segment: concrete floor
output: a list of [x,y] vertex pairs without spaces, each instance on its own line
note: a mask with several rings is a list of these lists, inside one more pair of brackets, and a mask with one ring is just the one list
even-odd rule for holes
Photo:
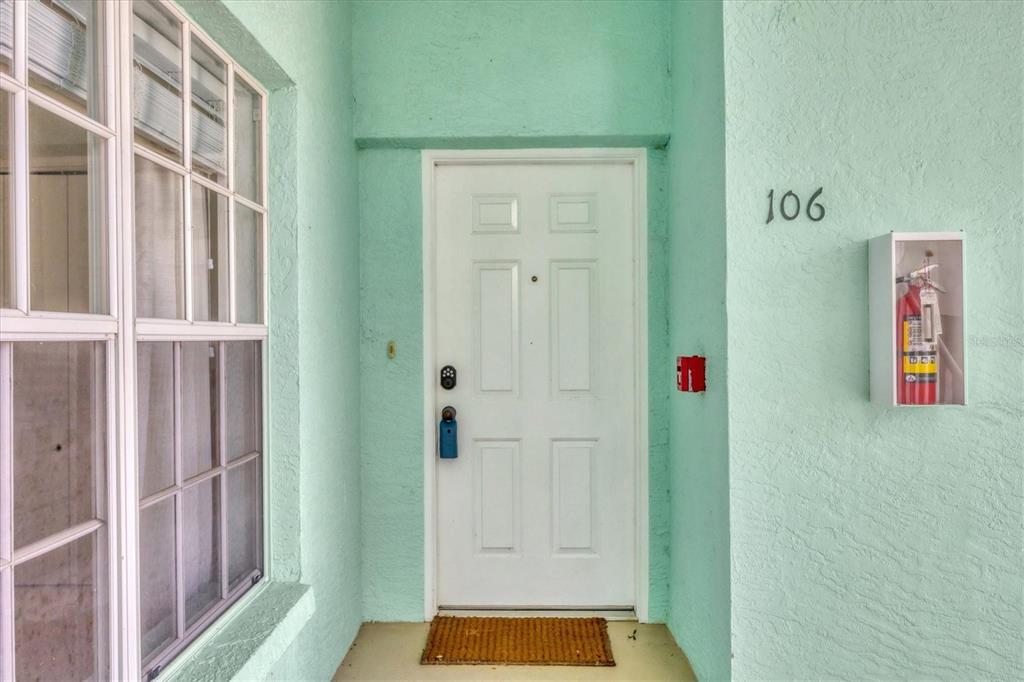
[[[429,623],[365,623],[334,676],[334,680],[600,680],[670,680],[684,682],[696,680],[688,661],[664,625],[640,624],[629,621],[608,622],[609,635],[616,667],[449,665],[420,665],[419,661],[429,628]],[[628,638],[635,630],[636,640]]]

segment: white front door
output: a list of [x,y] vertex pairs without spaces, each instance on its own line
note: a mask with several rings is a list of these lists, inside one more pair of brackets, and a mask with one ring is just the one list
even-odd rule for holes
[[[443,406],[457,409],[458,459],[436,459],[437,603],[441,607],[633,608],[636,604],[636,340],[634,310],[635,166],[631,163],[590,163],[582,161],[566,163],[503,163],[440,165],[435,169],[435,320],[434,389],[438,420]],[[455,389],[441,388],[438,372],[447,364],[457,369]]]

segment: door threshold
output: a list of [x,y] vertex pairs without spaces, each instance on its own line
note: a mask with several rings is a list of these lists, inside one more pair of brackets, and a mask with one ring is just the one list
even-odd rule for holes
[[637,621],[636,614],[634,608],[518,608],[514,607],[484,608],[442,607],[438,609],[438,616],[480,617],[512,617],[516,618],[537,617],[587,618],[594,617],[599,617],[609,621]]

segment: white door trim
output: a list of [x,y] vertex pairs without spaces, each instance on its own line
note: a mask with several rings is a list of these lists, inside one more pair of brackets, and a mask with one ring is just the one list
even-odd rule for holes
[[423,296],[424,498],[424,617],[428,622],[437,614],[436,443],[436,407],[434,386],[435,328],[435,249],[436,239],[435,170],[441,165],[482,165],[527,163],[558,164],[583,162],[632,164],[634,171],[634,314],[636,403],[635,422],[636,444],[636,489],[635,493],[636,543],[635,571],[636,617],[641,622],[648,622],[649,544],[648,384],[647,203],[647,157],[645,148],[594,148],[586,149],[452,150],[422,150],[422,200],[423,212],[422,245]]

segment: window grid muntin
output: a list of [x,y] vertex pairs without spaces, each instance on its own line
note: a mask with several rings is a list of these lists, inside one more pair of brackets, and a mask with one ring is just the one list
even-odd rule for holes
[[[11,94],[11,182],[9,207],[12,213],[12,308],[0,309],[0,359],[11,356],[12,343],[23,341],[102,341],[106,352],[106,518],[98,528],[84,529],[82,537],[105,531],[107,570],[98,588],[107,592],[106,634],[109,645],[107,656],[111,678],[139,677],[138,576],[137,559],[131,556],[138,547],[137,456],[135,439],[137,401],[134,388],[137,340],[250,340],[259,343],[261,452],[239,457],[221,471],[223,494],[229,471],[259,458],[261,483],[257,495],[261,510],[262,528],[257,549],[262,571],[252,571],[251,579],[266,574],[266,434],[267,244],[267,92],[217,45],[169,2],[158,0],[160,5],[179,20],[182,34],[183,70],[190,69],[189,41],[183,37],[194,32],[228,65],[226,164],[231,214],[237,201],[261,215],[263,312],[261,324],[206,323],[181,325],[182,320],[134,320],[134,290],[132,189],[134,153],[143,155],[158,163],[166,160],[146,148],[135,148],[132,97],[132,6],[128,3],[101,0],[103,67],[100,73],[104,121],[97,121],[28,86],[26,3],[14,2],[14,47],[11,74],[0,73],[0,88]],[[31,102],[104,140],[103,194],[106,265],[106,314],[32,311],[30,306],[28,111]],[[233,106],[235,73],[260,97],[259,204],[232,191],[234,170]],[[0,436],[0,546],[11,537],[12,446]],[[248,590],[251,583],[243,579],[218,605],[186,632],[180,644],[166,652],[162,660],[169,661]],[[0,617],[0,679],[14,677],[14,617]],[[10,547],[0,561],[0,606],[13,604],[13,567],[29,558],[12,559]],[[188,113],[191,95],[182,100],[182,177],[195,178],[184,169],[191,166]],[[9,385],[0,387],[5,406],[0,412],[0,426],[12,404]],[[119,571],[118,544],[127,544],[129,557],[123,571]],[[190,74],[182,73],[183,89],[190,89]],[[121,471],[112,463],[126,463]]]
[[[231,301],[235,287],[233,274],[234,270],[231,234],[230,225],[232,224],[231,213],[231,194],[220,186],[210,182],[198,182],[206,179],[199,175],[193,175],[192,179],[195,184],[212,193],[216,197],[225,200],[226,212],[228,216],[228,225],[226,231],[226,254],[217,253],[220,262],[217,267],[222,267],[226,268],[225,280],[227,284],[226,292],[218,290],[218,298],[224,295],[227,299],[228,320],[203,320],[202,323],[232,323],[236,321],[231,312]],[[195,285],[195,279],[192,283],[193,293],[193,307],[192,311],[193,321],[196,316]],[[195,239],[197,228],[193,219],[191,225],[193,241]],[[207,317],[219,315],[217,311],[207,310]],[[193,205],[187,209],[193,211],[195,199],[193,195]],[[196,188],[192,186],[189,190],[194,193]],[[207,282],[207,294],[209,283]],[[193,272],[194,278],[197,273]]]
[[[105,570],[96,574],[97,591],[107,594],[107,607],[98,621],[107,637],[108,650],[97,654],[107,661],[110,676],[119,676],[116,639],[110,635],[117,625],[116,600],[108,598],[117,560],[113,514],[117,504],[115,431],[116,393],[114,347],[118,290],[116,284],[114,250],[116,243],[117,217],[114,184],[118,167],[115,129],[73,109],[30,85],[27,52],[28,3],[13,2],[13,67],[10,74],[0,74],[0,88],[13,95],[10,113],[10,175],[8,203],[11,211],[13,254],[8,255],[13,275],[12,308],[0,309],[0,371],[0,396],[6,435],[0,450],[0,540],[4,555],[0,567],[0,679],[13,679],[16,671],[15,648],[14,567],[85,537],[106,533]],[[107,420],[102,450],[105,477],[94,480],[94,487],[105,486],[105,506],[95,509],[96,519],[38,540],[16,552],[13,546],[13,344],[26,341],[75,342],[80,341],[101,342],[105,360],[103,419]],[[99,172],[104,184],[103,191],[91,198],[103,206],[103,220],[97,227],[103,238],[102,261],[106,265],[89,275],[98,279],[104,293],[105,314],[37,311],[31,309],[29,109],[34,104],[68,123],[99,137],[104,160]],[[113,118],[115,110],[115,12],[111,3],[98,4],[95,20],[101,37],[102,67],[97,73],[99,83],[94,83],[106,122]]]
[[[180,60],[182,49],[181,17],[156,0],[144,0],[140,3],[131,3],[131,13],[128,19],[130,30],[131,58],[128,71],[132,85],[132,99],[134,103],[135,91],[139,84],[136,79],[142,77],[153,80],[156,90],[164,92],[167,97],[175,98],[182,95],[181,82],[183,71]],[[181,159],[182,107],[174,120],[175,129],[170,131],[160,128],[140,131],[139,122],[132,114],[133,141],[139,136],[154,138],[151,143],[159,149],[174,146],[173,155],[175,159]],[[134,47],[137,34],[145,44],[161,44],[165,41],[171,42],[170,49],[177,52],[178,61],[168,59],[161,65],[159,59],[152,60],[147,56],[137,57]],[[173,39],[166,35],[169,26],[177,29],[177,36]],[[135,20],[148,24],[139,31]],[[136,15],[136,10],[143,8],[152,8],[152,12],[146,9]],[[145,15],[149,15],[153,22],[148,22]]]
[[[235,70],[233,84],[234,90],[230,99],[232,110],[231,126],[232,141],[234,141],[236,132],[235,105],[235,94],[239,83],[260,99],[259,114],[259,130],[263,131],[266,119],[267,106],[266,93],[238,68]],[[265,137],[261,132],[258,136],[260,147],[258,151],[259,163],[258,172],[255,172],[256,187],[254,187],[256,198],[249,198],[238,189],[237,174],[233,173],[231,189],[247,200],[251,202],[253,207],[258,206],[260,201],[266,202],[265,186],[263,180],[266,176],[266,158]],[[234,170],[235,158],[235,145],[232,144],[231,155]]]
[[[96,2],[92,6],[96,13],[92,22],[86,21],[87,26],[85,40],[87,44],[91,42],[98,63],[91,63],[86,59],[85,70],[88,76],[95,76],[102,82],[98,84],[88,78],[85,89],[84,114],[101,125],[115,116],[113,107],[115,100],[111,95],[112,89],[107,78],[110,68],[110,61],[114,55],[112,29],[114,24],[102,15],[111,13],[102,3]],[[41,87],[32,84],[32,77],[38,80],[48,80],[43,72],[46,64],[38,64],[38,69],[32,69],[30,54],[26,49],[26,59],[27,79],[23,81],[41,93],[46,92]],[[42,8],[55,14],[60,12],[45,7],[45,2],[31,1],[25,4],[30,8]],[[30,33],[31,9],[26,14],[26,37]],[[89,111],[95,106],[98,111]],[[73,10],[68,14],[76,14]],[[46,24],[41,19],[39,23]],[[50,86],[56,89],[60,86]],[[96,95],[96,89],[101,91]]]
[[228,472],[261,457],[262,451],[253,451],[232,460],[226,464],[219,464],[178,484],[174,484],[151,494],[139,501],[140,510],[159,504],[183,490],[204,482],[214,477]]
[[[138,501],[139,512],[169,500],[173,500],[175,535],[175,637],[141,661],[144,672],[159,669],[176,656],[253,584],[253,579],[264,575],[265,557],[260,561],[261,568],[250,571],[233,589],[230,585],[228,571],[230,552],[228,536],[228,473],[255,460],[263,466],[263,450],[254,451],[229,461],[227,455],[227,427],[226,343],[236,341],[256,343],[262,374],[264,370],[264,340],[250,338],[225,340],[209,339],[185,339],[173,341],[173,357],[174,483]],[[218,446],[214,465],[186,479],[183,475],[184,446],[183,427],[184,403],[182,368],[182,343],[197,342],[217,343]],[[184,496],[186,492],[212,480],[219,487],[218,548],[220,596],[217,602],[189,626],[186,622],[186,587],[184,577]],[[261,516],[265,516],[265,508],[261,502]],[[140,339],[139,343],[154,342]],[[263,485],[261,477],[261,498]]]
[[[0,426],[4,427],[0,437],[0,560],[0,638],[0,679],[15,679],[16,666],[14,570],[19,566],[87,537],[104,538],[100,550],[106,549],[105,568],[95,574],[98,603],[103,603],[101,595],[107,595],[106,610],[95,610],[100,615],[97,625],[103,630],[107,645],[106,657],[107,669],[112,677],[117,676],[116,638],[112,637],[116,615],[116,600],[111,598],[110,584],[117,566],[116,544],[113,540],[112,514],[117,502],[114,467],[116,447],[115,415],[116,385],[115,351],[113,337],[68,333],[45,333],[10,335],[5,330],[0,345]],[[97,496],[100,485],[104,488],[103,504],[94,504],[94,517],[16,548],[14,544],[14,479],[13,475],[14,443],[14,397],[13,393],[14,351],[15,344],[28,342],[59,343],[90,343],[94,354],[104,356],[102,371],[93,364],[92,373],[102,372],[102,408],[95,401],[92,408],[93,418],[105,420],[102,440],[94,444],[93,456],[105,458],[103,476],[93,479],[93,494]],[[93,557],[94,562],[102,561],[102,554]],[[91,390],[97,391],[95,380]]]
[[[253,585],[252,579],[263,575],[259,569],[253,570],[233,588],[229,587],[227,570],[229,554],[227,527],[227,482],[228,472],[254,460],[259,460],[262,466],[262,452],[257,451],[226,463],[226,413],[224,409],[227,398],[226,384],[222,379],[226,370],[226,341],[218,341],[218,359],[219,445],[216,465],[186,480],[182,480],[183,461],[182,438],[182,406],[184,399],[181,389],[181,342],[174,342],[175,370],[175,409],[175,484],[149,496],[139,502],[140,511],[173,498],[176,545],[175,550],[175,603],[176,635],[171,641],[152,653],[143,663],[145,670],[153,670],[175,657]],[[183,500],[185,492],[211,480],[217,481],[220,496],[218,552],[220,587],[220,599],[191,625],[186,625],[183,540],[184,534]],[[259,345],[261,355],[263,342],[257,339],[248,340]]]
[[[11,526],[4,531],[12,551],[10,562],[14,567],[58,548],[109,524],[111,516],[111,494],[109,470],[112,458],[113,440],[110,431],[114,426],[112,416],[116,390],[110,383],[114,377],[109,364],[114,361],[112,344],[106,339],[95,340],[74,338],[56,339],[46,339],[43,343],[89,344],[93,360],[89,370],[93,376],[90,386],[92,419],[96,422],[102,419],[106,424],[93,423],[91,435],[93,439],[91,453],[94,460],[91,465],[93,492],[92,517],[19,546],[14,543],[13,528],[13,496],[14,429],[10,433],[11,442],[10,459],[12,488],[10,502]],[[7,372],[0,381],[7,384],[7,392],[12,428],[14,409],[13,378],[16,367],[13,356],[16,343],[3,343],[10,349],[8,362],[0,370]]]
[[[98,200],[103,203],[104,219],[100,229],[104,231],[107,258],[105,272],[95,273],[104,281],[106,313],[72,313],[77,318],[112,316],[116,306],[117,292],[111,255],[116,234],[116,203],[113,192],[117,161],[114,146],[116,136],[114,128],[75,110],[29,84],[27,49],[27,28],[28,2],[15,2],[13,19],[14,67],[11,74],[0,74],[0,87],[14,95],[11,126],[11,171],[12,177],[10,202],[15,209],[12,218],[14,250],[14,307],[0,311],[6,325],[8,319],[19,316],[33,318],[52,311],[31,311],[30,292],[29,196],[28,113],[30,104],[38,106],[66,121],[103,139],[103,173],[106,185]],[[116,103],[114,41],[115,18],[112,3],[99,3],[97,15],[103,53],[100,73],[101,105],[106,121],[113,119]]]
[[[219,183],[214,180],[209,180],[229,191],[233,185],[232,172],[227,167],[230,161],[230,153],[228,148],[232,139],[229,120],[232,97],[230,87],[233,83],[232,72],[232,63],[228,55],[221,50],[212,48],[211,43],[193,28],[190,32],[190,55],[191,57],[193,43],[198,43],[202,49],[221,62],[224,66],[225,82],[225,98],[223,114],[224,119],[223,123],[222,138],[224,145],[223,153],[225,166],[224,171],[224,183]],[[192,107],[196,106],[195,97],[190,94],[193,99],[189,108],[190,124]],[[193,157],[190,168],[198,175],[195,159]],[[203,101],[200,97],[198,101]]]
[[[12,222],[13,234],[13,300],[15,307],[0,310],[0,317],[6,321],[11,318],[22,317],[33,319],[60,316],[78,319],[114,318],[117,298],[116,279],[114,275],[113,245],[116,239],[116,202],[114,197],[117,157],[115,146],[116,135],[114,130],[4,74],[0,74],[0,88],[13,95],[10,130],[11,178],[8,201],[13,208]],[[29,113],[32,106],[36,106],[61,120],[98,138],[102,161],[100,177],[102,189],[95,198],[102,207],[102,220],[98,228],[104,240],[105,261],[96,272],[90,271],[90,277],[97,278],[97,286],[103,287],[105,312],[76,312],[33,310],[31,303],[31,237],[30,194]],[[24,9],[25,3],[15,3],[16,17]],[[105,75],[103,84],[106,91],[113,89]],[[106,23],[109,18],[110,10],[101,12]]]
[[45,109],[100,137],[107,139],[114,138],[116,134],[113,128],[75,110],[71,107],[42,92],[35,90],[30,86],[16,85],[27,90],[30,103]]
[[[28,280],[25,294],[28,304],[27,313],[29,317],[39,314],[60,314],[74,316],[112,316],[116,299],[113,291],[114,281],[111,241],[115,234],[116,217],[112,214],[115,204],[113,199],[116,157],[115,140],[112,132],[102,126],[94,127],[90,119],[55,102],[48,102],[29,89],[25,131],[29,138],[25,162],[30,180],[32,168],[31,125],[33,109],[40,110],[86,133],[86,152],[85,161],[89,183],[87,187],[87,220],[92,221],[92,211],[101,210],[95,235],[89,227],[88,241],[89,261],[88,274],[90,294],[99,310],[86,312],[35,309],[32,303],[31,257],[32,241],[31,207],[32,195],[31,183],[26,181],[27,253],[26,269]],[[93,158],[90,135],[97,137],[95,153],[101,155],[99,160]],[[95,238],[101,240],[99,245],[92,244]],[[93,165],[100,171],[93,175]]]
[[[13,553],[13,414],[14,407],[12,397],[12,343],[0,343],[0,614],[13,613],[13,571],[10,563]],[[14,618],[0,615],[0,679],[13,679],[15,671],[13,658],[14,644]]]
[[[110,671],[118,664],[112,653],[114,650],[113,643],[109,638],[111,632],[110,615],[113,611],[108,587],[109,575],[114,571],[109,563],[111,556],[111,540],[108,524],[98,524],[94,529],[84,532],[57,546],[52,547],[20,562],[10,569],[12,586],[15,593],[13,599],[17,599],[17,585],[14,581],[14,573],[20,566],[45,556],[52,551],[75,544],[79,541],[89,539],[93,542],[95,551],[92,556],[92,573],[95,583],[95,591],[92,597],[94,614],[97,619],[94,624],[93,637],[94,644],[106,638],[108,647],[107,656],[93,648],[92,653],[93,679],[105,679]],[[103,549],[107,550],[107,563],[102,565]],[[17,660],[11,660],[12,667],[16,670]],[[12,618],[13,630],[17,630],[17,623]],[[101,608],[104,602],[106,598],[106,609]],[[113,673],[108,675],[113,680]]]
[[[0,570],[6,569],[12,558],[13,554],[13,426],[12,374],[13,368],[11,343],[0,343]],[[0,606],[7,603],[0,594]]]
[[[182,157],[180,163],[131,139],[133,175],[135,153],[146,157],[181,176],[184,180],[183,209],[185,253],[185,319],[134,319],[135,342],[170,341],[175,343],[175,381],[180,382],[180,343],[194,341],[218,342],[218,421],[220,428],[216,465],[184,481],[181,476],[181,422],[176,425],[176,462],[175,485],[136,503],[139,510],[157,503],[157,498],[174,498],[176,534],[179,540],[175,556],[176,563],[177,635],[173,642],[139,662],[141,675],[162,669],[252,586],[254,579],[266,574],[265,538],[259,538],[260,569],[254,570],[231,590],[228,580],[227,520],[228,514],[227,480],[229,472],[256,459],[260,462],[261,472],[259,493],[262,528],[265,536],[267,523],[265,437],[266,414],[267,268],[268,218],[267,214],[266,125],[267,94],[252,77],[242,71],[225,51],[169,3],[160,0],[160,4],[181,22],[182,64]],[[207,613],[190,626],[185,628],[183,556],[180,531],[184,521],[181,508],[184,490],[216,477],[219,482],[221,600]],[[226,198],[228,202],[228,322],[195,321],[195,305],[192,198],[193,182]],[[194,168],[192,146],[192,35],[226,65],[225,158],[226,186],[204,177]],[[226,463],[226,438],[225,343],[229,341],[251,341],[257,344],[260,378],[260,450]],[[255,202],[235,192],[234,143],[234,79],[237,73],[260,98],[261,114],[259,140],[261,160],[259,180],[261,202]],[[237,321],[237,271],[235,243],[235,201],[246,206],[259,215],[262,262],[254,265],[261,271],[261,323],[241,323]],[[180,383],[176,383],[175,400],[180,401]],[[175,419],[179,420],[180,409],[176,408]],[[136,452],[136,477],[139,472]]]
[[[185,178],[183,211],[185,244],[184,273],[185,322],[203,327],[223,327],[234,326],[266,328],[267,308],[266,266],[268,237],[266,198],[266,123],[267,93],[251,76],[238,67],[227,53],[169,3],[159,0],[161,5],[181,22],[180,35],[182,54],[182,161],[178,161],[142,145],[132,136],[133,151]],[[195,321],[193,255],[192,187],[190,182],[194,182],[228,198],[228,301],[229,317],[227,321]],[[225,150],[226,170],[226,186],[203,176],[195,169],[192,154],[192,36],[226,65]],[[237,319],[237,269],[235,243],[235,201],[259,214],[263,261],[261,269],[263,284],[259,303],[262,313],[260,323],[240,323]],[[261,163],[259,171],[260,203],[235,192],[234,143],[234,83],[237,76],[260,98],[260,129],[259,140]],[[148,322],[181,322],[166,318],[144,318]]]

